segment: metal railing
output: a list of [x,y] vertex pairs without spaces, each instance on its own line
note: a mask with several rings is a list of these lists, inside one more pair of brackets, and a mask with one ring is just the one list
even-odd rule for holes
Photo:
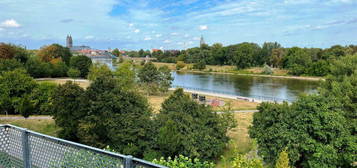
[[201,88],[190,87],[177,85],[173,85],[170,87],[175,88],[181,88],[193,91],[200,91],[209,93],[224,94],[222,95],[236,96],[244,99],[245,98],[249,99],[253,99],[266,102],[284,102],[284,101],[288,102],[292,102],[295,100],[290,99],[286,99],[274,97],[269,96],[253,95],[248,96],[250,97],[245,97],[238,94],[235,94],[230,92],[214,90],[207,89]]
[[150,162],[129,156],[115,153],[92,147],[42,134],[22,128],[6,124],[8,125],[0,125],[0,168],[65,168],[69,167],[84,168],[165,168],[167,167],[155,164]]

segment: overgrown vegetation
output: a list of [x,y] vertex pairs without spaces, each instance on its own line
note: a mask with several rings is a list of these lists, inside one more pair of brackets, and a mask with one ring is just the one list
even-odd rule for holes
[[253,125],[250,130],[250,136],[257,139],[259,147],[259,153],[263,158],[266,163],[274,165],[279,153],[287,147],[287,152],[292,166],[301,167],[350,167],[357,159],[355,152],[357,148],[356,139],[356,133],[357,121],[356,123],[357,99],[357,55],[350,55],[333,62],[330,75],[320,89],[318,94],[308,95],[302,96],[295,102],[290,105],[286,103],[282,104],[270,103],[262,103],[258,108],[260,112],[254,114]]

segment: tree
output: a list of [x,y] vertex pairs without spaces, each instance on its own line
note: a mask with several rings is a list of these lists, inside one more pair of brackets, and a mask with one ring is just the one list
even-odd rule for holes
[[258,65],[255,58],[257,58],[260,52],[261,48],[257,44],[253,43],[246,43],[246,42],[238,45],[236,51],[235,50],[234,62],[238,69],[242,69],[250,67],[256,65]]
[[52,104],[53,96],[54,92],[57,87],[57,85],[53,83],[42,82],[40,83],[39,83],[37,87],[32,90],[30,97],[31,102],[33,103],[34,109],[36,109],[36,113],[35,111],[34,114],[45,115],[51,115],[52,113]]
[[290,106],[286,103],[282,104],[278,104],[264,103],[258,107],[259,113],[254,113],[253,125],[250,129],[249,133],[252,138],[257,138],[259,153],[267,163],[273,164],[280,151],[287,147],[289,150],[289,155],[292,165],[298,167],[339,167],[352,164],[351,157],[356,144],[352,141],[350,132],[348,130],[347,122],[340,110],[339,105],[329,98],[319,95],[302,96]]
[[29,116],[35,112],[35,109],[33,104],[30,99],[26,96],[27,97],[22,98],[17,106],[18,106],[17,109],[18,113],[20,113],[24,118],[28,118]]
[[158,70],[153,63],[149,62],[150,63],[146,63],[140,71],[139,70],[138,76],[141,83],[153,83],[157,82],[160,78],[160,75]]
[[211,109],[194,101],[187,95],[185,95],[182,89],[178,89],[162,104],[162,108],[155,121],[158,130],[157,137],[155,140],[153,149],[157,151],[166,157],[171,156],[177,156],[180,154],[193,158],[198,158],[206,160],[215,158],[220,155],[229,139],[226,133],[234,125],[230,120],[226,120],[224,116],[231,115],[229,114],[219,114],[213,113]]
[[265,42],[262,47],[260,54],[255,58],[257,65],[269,64],[270,62],[270,61],[272,54],[273,50],[276,49],[281,48],[281,45],[279,43],[275,42]]
[[278,67],[282,67],[283,65],[283,58],[285,54],[285,49],[281,48],[276,48],[278,49],[273,49],[271,55],[270,62],[272,66],[273,67],[277,68]]
[[16,69],[23,68],[23,66],[20,62],[15,59],[1,59],[0,57],[0,73],[8,71],[12,71]]
[[116,80],[111,77],[105,76],[101,76],[94,80],[87,89],[85,96],[85,108],[86,114],[80,122],[79,130],[80,142],[102,148],[108,145],[113,149],[121,153],[142,157],[148,146],[148,143],[154,135],[151,132],[152,122],[150,118],[151,116],[151,112],[147,100],[141,96],[134,90],[126,90],[121,87],[118,87]]
[[3,72],[0,76],[0,109],[2,114],[17,114],[22,110],[20,109],[21,103],[25,102],[22,100],[27,97],[37,85],[37,84],[34,79],[27,74],[24,70],[20,69],[14,69],[16,70],[5,72]]
[[115,48],[112,52],[112,54],[116,56],[116,57],[120,57],[121,55],[120,51],[118,50],[120,49]]
[[51,77],[66,77],[67,75],[68,67],[64,62],[60,61],[58,62],[53,64],[51,63],[50,65],[52,69],[51,73]]
[[25,67],[27,71],[32,77],[36,78],[47,77],[51,77],[51,76],[53,72],[52,64],[47,62],[44,62],[40,61],[38,57],[32,57],[26,62]]
[[15,50],[14,49],[11,45],[3,43],[0,43],[0,58],[3,59],[10,59],[14,58],[15,54]]
[[77,69],[80,71],[80,75],[77,77],[81,77],[83,78],[87,77],[89,70],[92,64],[92,60],[89,57],[82,55],[78,56],[71,57],[70,62],[70,67]]
[[53,44],[51,45],[42,47],[38,52],[37,54],[40,58],[41,60],[45,62],[49,62],[58,60],[62,60],[67,65],[69,65],[70,59],[72,55],[69,49],[69,48],[61,46],[62,45],[57,44]]
[[79,77],[81,73],[78,69],[72,68],[70,68],[67,73],[67,74],[69,77],[74,79]]
[[22,63],[25,63],[27,60],[29,56],[29,54],[26,49],[25,49],[20,46],[12,45],[10,44],[0,43],[0,59],[14,59]]
[[290,71],[288,72],[294,75],[300,75],[306,73],[306,71],[307,67],[311,64],[312,60],[310,55],[308,54],[306,50],[301,48],[295,47],[294,47],[287,50],[286,56],[283,61],[283,65],[284,67],[289,69]]
[[113,74],[116,78],[120,86],[120,87],[124,87],[123,89],[127,90],[132,89],[134,89],[136,84],[135,77],[135,73],[133,65],[129,62],[124,62],[119,66]]
[[198,62],[193,65],[193,69],[195,69],[202,70],[206,68],[206,64],[205,61],[200,61]]
[[84,90],[79,86],[70,81],[69,81],[62,85],[58,86],[54,92],[53,97],[53,117],[55,121],[57,126],[61,127],[61,130],[59,132],[59,137],[69,140],[78,141],[78,134],[77,132],[78,128],[79,120],[86,116],[86,112],[83,108],[83,101]]
[[289,159],[288,154],[286,149],[282,150],[279,154],[279,156],[276,162],[275,168],[290,168],[289,163]]
[[92,65],[89,70],[88,76],[87,78],[92,81],[93,81],[97,78],[103,76],[111,76],[113,75],[112,72],[108,66],[104,64],[102,64],[96,63]]
[[167,92],[168,90],[171,86],[173,79],[173,77],[172,77],[170,69],[166,66],[163,66],[158,69],[158,70],[160,74],[159,73],[160,80],[159,78],[159,83],[160,91],[163,92]]
[[138,53],[139,55],[139,57],[145,57],[145,53],[143,49],[140,49]]

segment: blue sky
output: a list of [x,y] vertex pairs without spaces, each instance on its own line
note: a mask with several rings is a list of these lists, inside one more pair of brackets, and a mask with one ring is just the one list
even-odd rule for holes
[[7,42],[24,45],[28,48],[38,48],[44,45],[54,43],[65,45],[65,38],[67,34],[71,34],[74,40],[74,45],[87,45],[99,49],[115,48],[124,49],[156,48],[171,49],[180,49],[198,46],[201,34],[209,45],[217,42],[227,45],[248,41],[261,44],[267,41],[276,41],[287,47],[295,46],[306,47],[328,47],[335,44],[357,44],[357,0],[41,0],[0,0],[0,42]]

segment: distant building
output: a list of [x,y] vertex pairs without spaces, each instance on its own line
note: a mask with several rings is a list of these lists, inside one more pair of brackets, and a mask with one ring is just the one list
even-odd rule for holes
[[151,53],[161,51],[160,49],[153,49],[152,48]]
[[66,42],[66,47],[70,48],[70,50],[73,46],[73,41],[71,35],[67,35]]
[[205,43],[203,36],[201,34],[200,42],[200,46],[204,45]]
[[89,46],[83,46],[85,45],[77,46],[73,46],[73,40],[71,35],[67,35],[66,42],[66,47],[67,47],[72,51],[86,50],[91,49]]

